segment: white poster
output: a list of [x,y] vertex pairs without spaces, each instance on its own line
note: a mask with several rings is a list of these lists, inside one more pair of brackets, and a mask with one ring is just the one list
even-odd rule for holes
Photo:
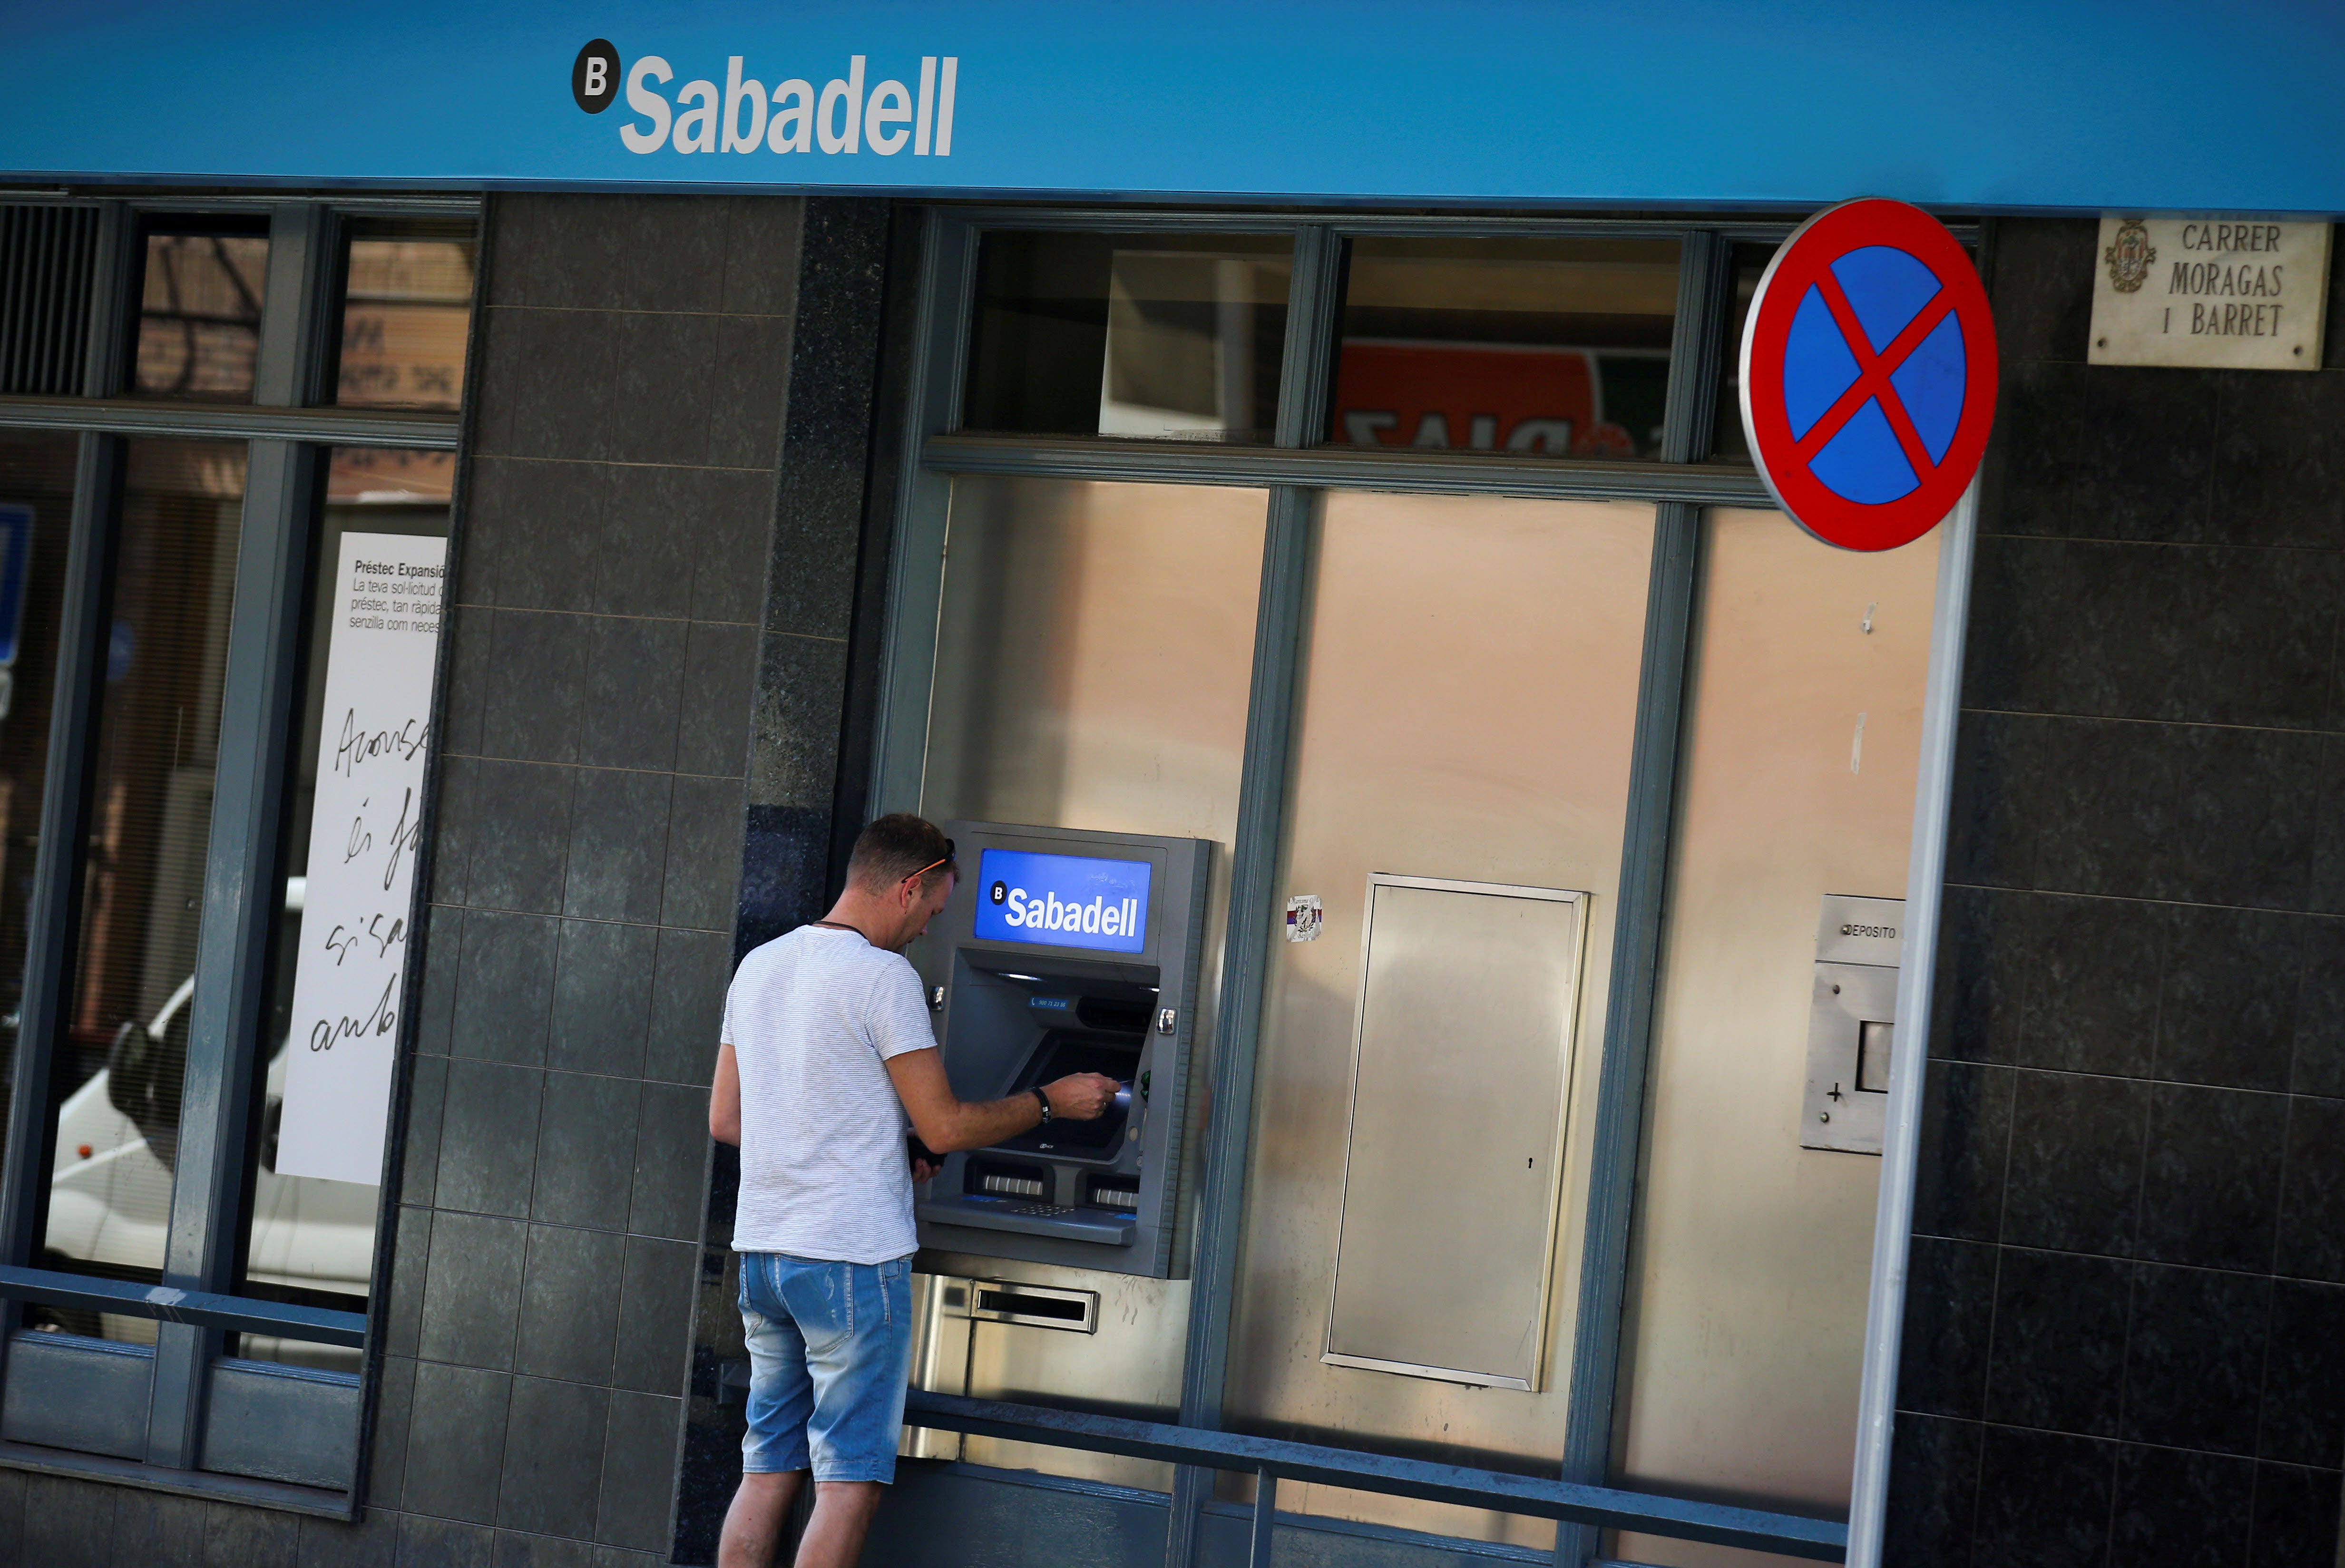
[[438,538],[350,532],[343,536],[324,687],[324,713],[287,1057],[277,1168],[279,1174],[374,1184],[380,1179],[402,992],[420,804],[429,743],[432,678],[442,612],[445,541]]

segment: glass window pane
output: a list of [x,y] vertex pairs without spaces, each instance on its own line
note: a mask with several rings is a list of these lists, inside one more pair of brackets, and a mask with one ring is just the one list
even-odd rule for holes
[[1293,246],[1285,237],[1225,236],[1183,237],[1001,232],[983,238],[963,428],[976,431],[1268,443],[1274,426]]
[[1740,365],[1741,343],[1749,311],[1760,281],[1777,248],[1767,244],[1736,244],[1732,248],[1732,292],[1728,303],[1728,329],[1722,345],[1723,365],[1712,437],[1712,457],[1717,460],[1747,463],[1751,460],[1740,405]]
[[[259,1298],[359,1312],[367,1310],[378,1199],[380,1141],[401,1002],[416,809],[422,779],[449,513],[450,454],[342,448],[334,451],[312,574],[304,694],[284,813],[283,903],[252,1142],[246,1155],[246,1253],[239,1291]],[[232,1335],[228,1353],[356,1372],[360,1352],[298,1340]],[[333,853],[312,858],[313,838],[327,834]]]
[[345,290],[334,400],[341,406],[455,410],[461,399],[477,245],[470,224],[432,230],[355,228],[347,245]]
[[5,1137],[23,995],[27,911],[37,853],[64,569],[75,490],[78,439],[71,434],[0,431],[0,1044],[9,1081],[0,1088],[0,1137]]
[[152,228],[146,236],[132,390],[139,396],[238,402],[251,401],[269,247],[265,225],[238,220]]
[[1650,458],[1658,449],[1666,395],[1680,248],[1676,240],[1360,238],[1350,248],[1328,440],[1360,446],[1495,451],[1584,459]]
[[[66,1019],[52,1069],[56,1141],[44,1258],[47,1266],[127,1280],[157,1280],[164,1256],[198,939],[247,449],[242,442],[129,440],[92,773],[90,833],[83,852],[83,906]],[[152,1320],[107,1316],[107,1336],[153,1341]]]
[[[955,479],[921,811],[930,816],[1197,837],[1214,841],[1193,1037],[1210,1052],[1243,762],[1267,498],[1262,490],[969,476]],[[1181,1336],[1128,1332],[1133,1322],[1178,1323],[1188,1298],[1185,1281],[1125,1278],[1115,1286],[1129,1320],[1098,1336],[1025,1333],[1014,1363],[973,1363],[968,1391],[981,1397],[1080,1401],[1093,1394],[1103,1346],[1120,1332],[1118,1398],[1135,1409],[1177,1411],[1181,1385]],[[962,1452],[969,1461],[1162,1490],[1172,1483],[1169,1465],[984,1438],[969,1438]],[[969,1265],[991,1276],[1097,1286],[1098,1275],[987,1259]],[[934,964],[924,940],[910,950],[916,965]],[[1184,1158],[1200,1158],[1204,1140],[1193,1131]],[[1203,1106],[1202,1073],[1190,1104]]]

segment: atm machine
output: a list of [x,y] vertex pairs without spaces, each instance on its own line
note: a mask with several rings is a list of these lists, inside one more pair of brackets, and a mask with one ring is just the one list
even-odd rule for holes
[[999,1099],[1074,1072],[1101,1072],[1125,1086],[1107,1113],[1090,1122],[1054,1121],[995,1147],[949,1155],[916,1207],[923,1248],[1165,1279],[1184,1269],[1174,1232],[1211,841],[957,821],[942,824],[955,844],[962,878],[918,952],[944,1064],[956,1094],[965,1100]]

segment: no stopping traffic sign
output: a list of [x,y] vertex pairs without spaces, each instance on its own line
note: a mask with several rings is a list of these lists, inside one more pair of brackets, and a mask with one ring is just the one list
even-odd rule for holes
[[1924,534],[1947,514],[1976,472],[1991,429],[1996,384],[1996,343],[1986,294],[1959,242],[1937,220],[1904,203],[1864,197],[1821,212],[1794,232],[1763,274],[1747,319],[1741,356],[1741,395],[1746,435],[1762,479],[1787,512],[1815,537],[1847,549],[1874,551],[1894,548]]

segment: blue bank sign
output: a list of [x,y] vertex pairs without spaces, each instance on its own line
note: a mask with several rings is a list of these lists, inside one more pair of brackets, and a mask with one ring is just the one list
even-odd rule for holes
[[1886,5],[1876,0],[1656,0],[1631,5],[1494,0],[1428,7],[1413,0],[1044,0],[982,6],[936,0],[414,1],[397,6],[0,0],[0,178],[445,187],[639,186],[1367,202],[1751,207],[1806,210],[1860,193],[1975,208],[2189,208],[2307,215],[2345,213],[2345,7],[2322,0],[2270,0],[2221,13],[2179,0],[1980,0],[1959,6]]
[[1152,868],[1148,862],[990,849],[980,853],[974,931],[979,939],[1131,953],[1145,948]]

